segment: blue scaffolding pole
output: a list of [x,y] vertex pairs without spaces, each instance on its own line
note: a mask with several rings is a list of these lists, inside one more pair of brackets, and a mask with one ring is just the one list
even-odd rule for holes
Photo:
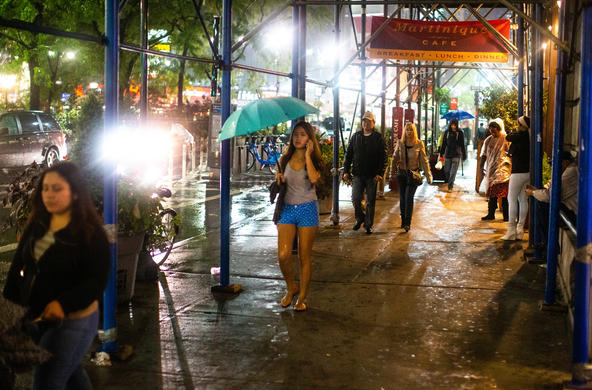
[[[229,250],[230,245],[229,241],[230,237],[230,140],[223,140],[220,145],[221,149],[220,164],[221,164],[220,185],[220,252],[220,287],[225,288],[229,286]],[[231,0],[223,0],[223,23],[222,40],[223,44],[222,65],[222,85],[221,89],[222,111],[221,120],[223,124],[230,115],[231,81]]]
[[[110,248],[110,268],[109,279],[104,294],[104,304],[103,327],[104,333],[102,351],[107,352],[113,352],[116,347],[116,318],[115,314],[117,298],[117,226],[118,222],[117,209],[117,179],[114,161],[106,160],[104,164],[104,224],[108,235]],[[118,83],[119,61],[119,27],[118,0],[105,0],[105,27],[107,43],[105,51],[105,104],[104,135],[114,131],[117,125],[118,113]]]
[[[561,155],[563,147],[564,139],[565,97],[565,85],[566,73],[564,68],[565,56],[565,52],[560,49],[557,54],[557,72],[555,82],[554,136],[553,142],[552,173],[552,182],[550,201],[548,226],[547,249],[547,260],[546,285],[544,305],[554,305],[555,301],[556,279],[557,278],[558,234],[559,209],[561,201],[561,165],[562,167]],[[566,6],[560,8],[558,26],[558,32],[560,40],[564,40],[564,30],[565,10]]]
[[[540,33],[537,29],[534,33],[534,50],[533,97],[533,102],[532,106],[533,112],[533,128],[531,141],[533,153],[531,157],[532,165],[532,184],[538,188],[542,188],[542,142],[543,102],[543,54],[541,50],[541,46],[543,41]],[[540,215],[537,215],[538,201],[534,199],[533,213],[534,215],[534,223],[531,230],[534,230],[534,259],[542,259],[540,247],[542,240],[538,227],[541,223],[545,223],[548,221],[541,221]],[[542,5],[536,3],[535,8],[535,18],[537,23],[542,23]]]
[[518,25],[516,43],[519,56],[518,74],[517,77],[518,84],[517,105],[518,117],[523,116],[524,114],[524,59],[524,24],[522,18],[518,18]]
[[[331,218],[334,225],[339,225],[339,183],[340,179],[338,174],[340,166],[339,156],[340,154],[339,150],[340,146],[339,144],[341,132],[342,131],[341,126],[339,86],[336,84],[333,89],[333,104],[334,108],[333,119],[334,126],[333,159],[333,204]],[[335,5],[334,10],[335,38],[335,47],[339,47],[340,41],[340,27],[341,5]],[[334,65],[335,73],[339,72],[339,56],[335,56]]]
[[592,138],[592,16],[592,5],[588,2],[582,11],[581,68],[580,120],[579,127],[579,173],[578,194],[577,243],[575,266],[574,319],[573,352],[573,369],[572,384],[581,385],[586,383],[585,372],[589,357],[590,287],[591,280],[592,244],[592,211],[590,207],[592,203],[592,193],[590,186],[592,179]]

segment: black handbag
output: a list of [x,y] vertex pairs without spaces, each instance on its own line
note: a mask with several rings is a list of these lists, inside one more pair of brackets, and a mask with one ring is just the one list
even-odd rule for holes
[[[268,188],[270,192],[270,202],[276,204],[273,217],[272,219],[275,224],[280,220],[284,207],[284,200],[285,194],[287,190],[287,186],[285,182],[280,182],[279,185],[275,179],[270,184]],[[279,162],[277,165],[279,173],[281,172]]]

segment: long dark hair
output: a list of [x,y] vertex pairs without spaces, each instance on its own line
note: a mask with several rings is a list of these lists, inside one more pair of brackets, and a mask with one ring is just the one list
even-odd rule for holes
[[448,130],[452,130],[452,126],[453,124],[456,125],[456,129],[458,132],[459,128],[458,119],[455,118],[451,120],[448,127]]
[[40,176],[33,194],[32,203],[32,210],[28,221],[27,226],[40,221],[49,224],[51,215],[47,210],[43,203],[42,196],[43,183],[45,175],[50,172],[55,172],[69,184],[72,197],[71,204],[71,212],[70,229],[77,235],[82,235],[86,243],[90,241],[97,228],[102,228],[102,222],[92,201],[81,171],[77,166],[69,162],[59,162],[51,167],[46,169]]
[[310,123],[304,121],[300,121],[294,125],[290,138],[289,145],[287,149],[284,153],[280,161],[281,172],[285,172],[285,169],[296,149],[293,143],[293,136],[296,129],[300,127],[304,130],[308,137],[314,144],[314,150],[311,156],[311,159],[316,170],[320,172],[322,170],[323,164],[319,145],[317,139],[315,135],[314,129]]

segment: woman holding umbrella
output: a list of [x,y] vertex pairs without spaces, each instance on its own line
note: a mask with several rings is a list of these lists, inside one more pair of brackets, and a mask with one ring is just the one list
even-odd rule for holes
[[[287,292],[281,300],[281,307],[291,306],[294,296],[298,295],[294,311],[305,311],[307,307],[307,292],[311,274],[311,253],[319,222],[317,199],[315,185],[321,179],[322,160],[319,146],[312,126],[308,123],[303,121],[296,124],[291,135],[289,145],[280,162],[280,169],[276,174],[276,180],[280,183],[286,183],[287,188],[284,200],[284,207],[277,225],[278,233],[278,257],[280,268],[286,282]],[[292,258],[293,240],[298,233],[300,269],[300,285],[295,284]]]

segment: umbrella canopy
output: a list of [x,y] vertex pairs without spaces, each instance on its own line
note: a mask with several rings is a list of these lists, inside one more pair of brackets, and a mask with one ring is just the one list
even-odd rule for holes
[[261,99],[250,103],[238,110],[228,117],[223,126],[219,138],[220,141],[242,135],[246,135],[261,129],[291,120],[299,118],[309,114],[316,113],[318,109],[299,99],[291,97],[276,97]]
[[446,114],[441,116],[441,119],[448,119],[446,120],[456,119],[460,120],[467,119],[472,119],[475,117],[474,116],[467,112],[462,110],[451,110]]

